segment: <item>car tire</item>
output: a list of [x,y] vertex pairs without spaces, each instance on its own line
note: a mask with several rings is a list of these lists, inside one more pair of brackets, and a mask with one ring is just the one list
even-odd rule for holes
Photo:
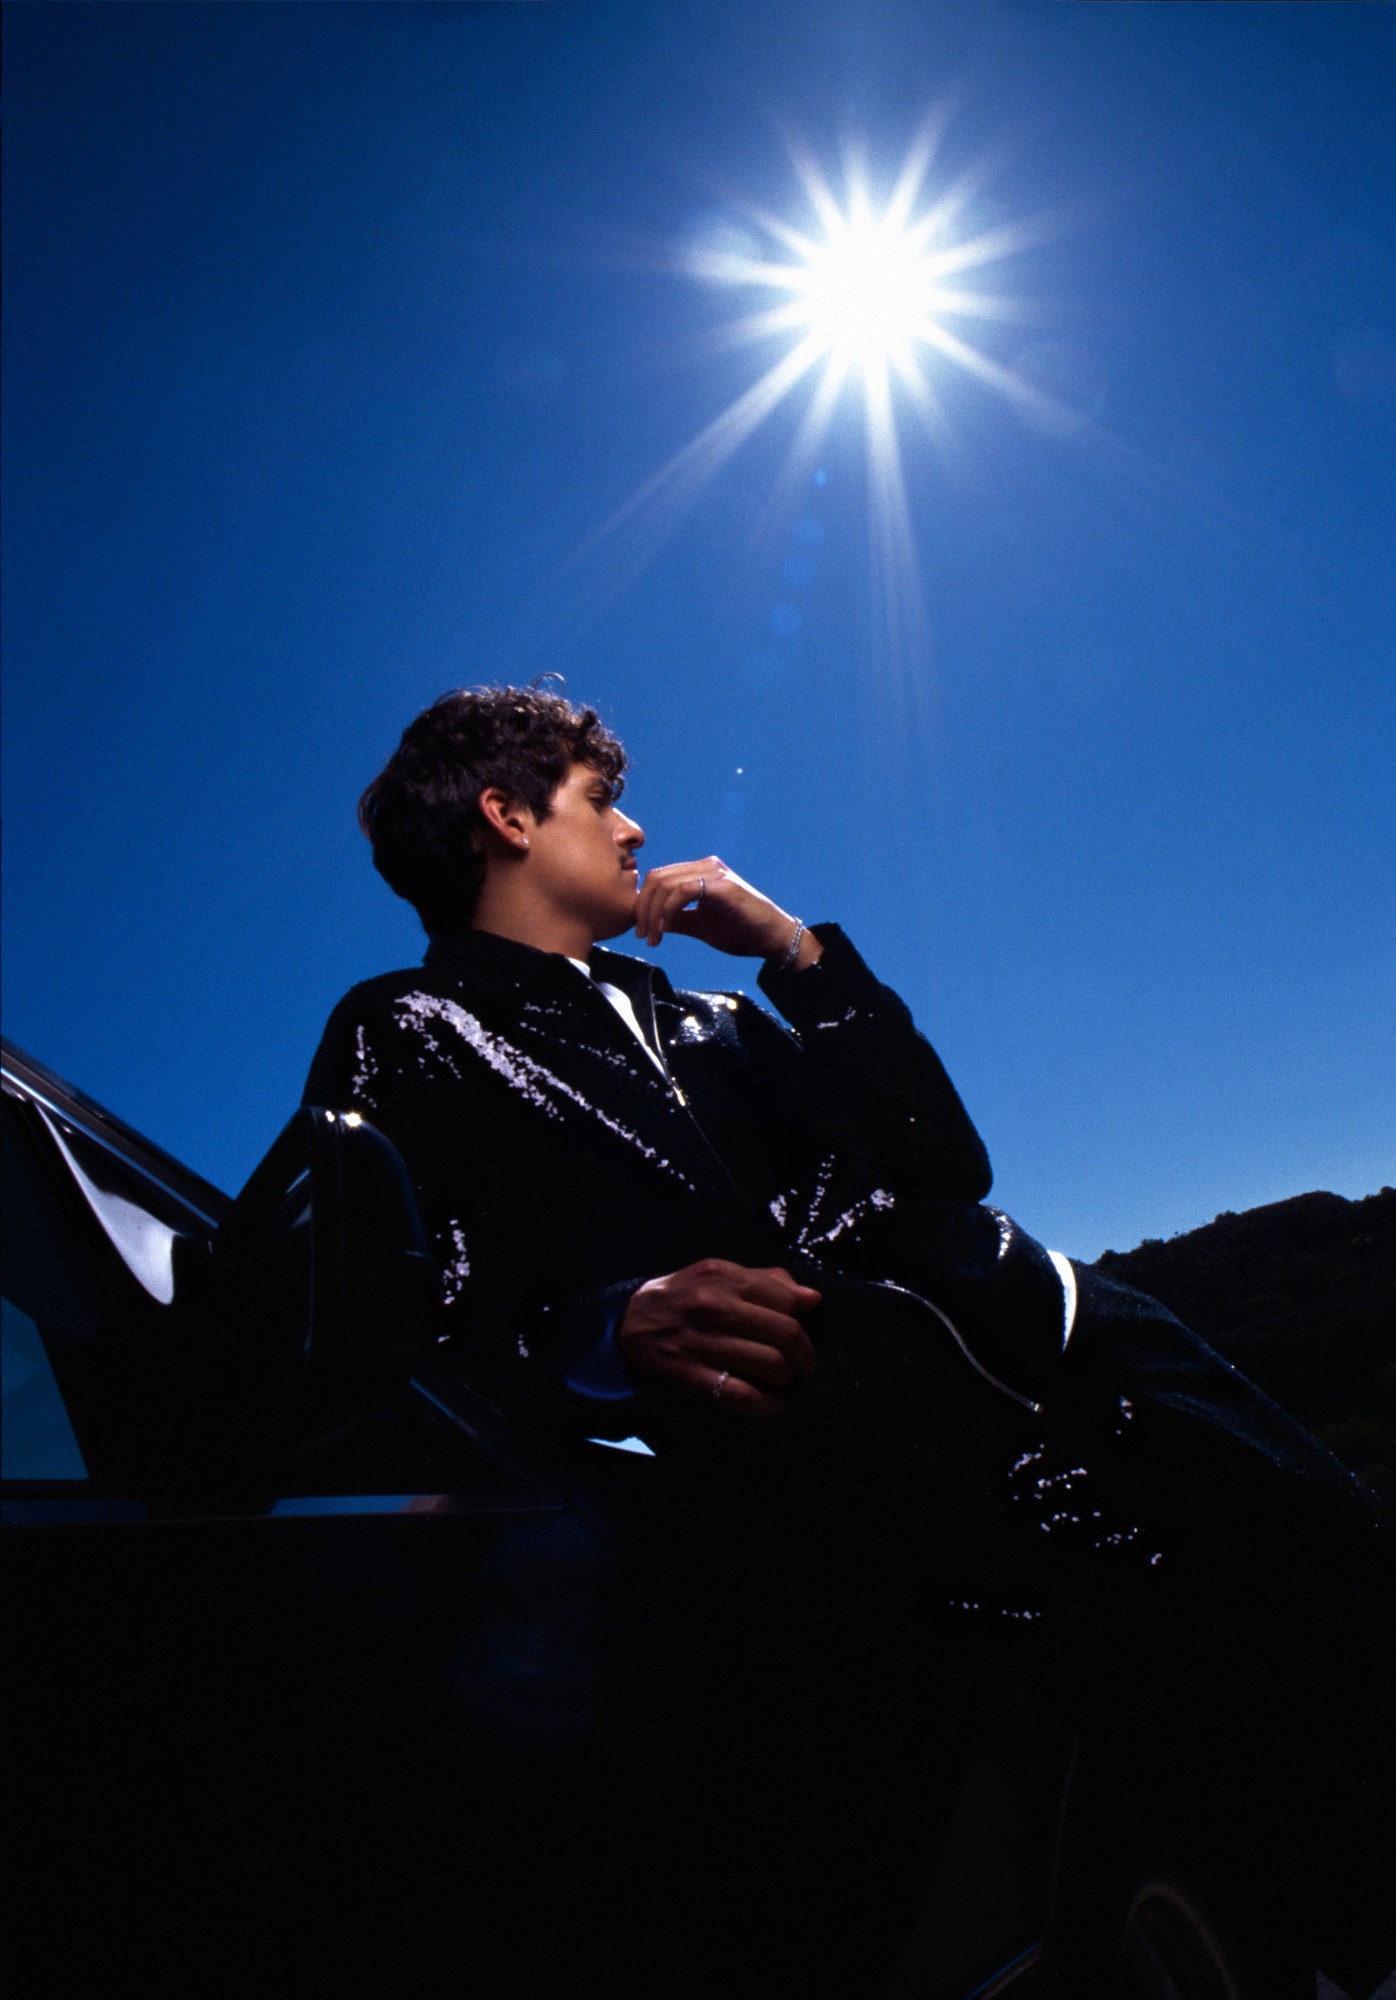
[[1171,1873],[1150,1872],[1137,1882],[1125,1908],[1116,1946],[1115,1988],[1120,2000],[1252,2000],[1252,1995],[1274,2000],[1314,2000],[1313,1972],[1275,1962],[1277,1953],[1265,1947],[1263,1964],[1254,1962],[1261,1955],[1236,1936],[1227,1937],[1187,1883]]
[[1217,1796],[1183,1785],[1170,1796],[1152,1784],[1126,1794],[1114,1785],[1098,1789],[1080,1772],[1068,1803],[1066,1835],[1059,1862],[1051,1957],[1054,2000],[1315,2000],[1315,1971],[1296,1915],[1303,1899],[1273,1853],[1235,1818],[1220,1809]]
[[1225,1910],[1176,1865],[1141,1868],[1122,1893],[1097,1900],[1075,1912],[1056,1947],[1056,1990],[1060,2000],[1314,2000],[1315,1975],[1277,1913],[1271,1922]]

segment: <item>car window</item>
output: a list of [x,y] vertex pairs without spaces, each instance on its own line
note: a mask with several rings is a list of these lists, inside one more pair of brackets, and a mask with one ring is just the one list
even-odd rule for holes
[[[110,1231],[93,1209],[91,1192],[75,1177],[70,1160],[52,1152],[52,1128],[37,1108],[5,1093],[3,1118],[4,1296],[7,1302],[5,1341],[8,1367],[13,1352],[16,1402],[13,1415],[7,1389],[5,1473],[9,1479],[83,1477],[81,1465],[74,1473],[71,1455],[55,1459],[54,1398],[60,1395],[93,1479],[124,1476],[132,1441],[144,1435],[148,1378],[132,1361],[133,1310],[143,1300],[148,1315],[168,1314],[140,1283],[128,1279],[131,1297],[121,1300],[93,1252]],[[30,1450],[41,1452],[46,1469],[31,1475],[16,1469]],[[40,1368],[33,1329],[46,1360]]]
[[5,1219],[3,1289],[6,1298],[44,1332],[48,1340],[66,1348],[83,1347],[111,1323],[112,1314],[91,1275],[72,1224],[32,1141],[20,1122],[23,1108],[6,1099],[4,1106],[3,1143],[3,1203]]
[[36,1323],[7,1297],[0,1301],[0,1476],[7,1480],[83,1480],[88,1473]]

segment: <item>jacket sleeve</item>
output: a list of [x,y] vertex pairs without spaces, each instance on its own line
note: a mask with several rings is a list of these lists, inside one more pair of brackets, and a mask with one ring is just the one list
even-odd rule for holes
[[935,1050],[919,1031],[902,999],[876,979],[839,927],[825,923],[812,928],[824,947],[821,958],[801,972],[764,968],[758,983],[792,1028],[802,1051],[806,1121],[836,1137],[842,1133],[858,1133],[888,1168],[931,1200],[978,1203],[989,1193],[993,1177],[987,1152]]
[[449,1062],[423,1064],[421,1051],[407,1047],[387,1008],[370,992],[355,988],[334,1009],[311,1065],[302,1101],[306,1105],[359,1112],[400,1150],[416,1191],[424,1225],[440,1271],[443,1345],[469,1383],[509,1415],[527,1414],[554,1432],[625,1436],[632,1427],[637,1390],[615,1346],[615,1334],[632,1293],[650,1272],[576,1294],[557,1290],[534,1279],[527,1256],[521,1255],[516,1222],[492,1197],[489,1174],[470,1138],[482,1120]]

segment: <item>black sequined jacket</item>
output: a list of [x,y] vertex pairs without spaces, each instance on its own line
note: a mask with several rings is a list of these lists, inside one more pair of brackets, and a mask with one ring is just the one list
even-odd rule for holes
[[659,969],[598,949],[592,972],[626,990],[664,1065],[655,1065],[600,990],[565,959],[481,931],[433,940],[421,969],[389,973],[357,986],[334,1008],[309,1074],[305,1102],[364,1113],[405,1156],[443,1272],[443,1303],[472,1379],[574,1426],[606,1429],[605,1402],[617,1427],[643,1430],[644,1404],[605,1345],[637,1284],[710,1256],[791,1270],[825,1295],[810,1329],[879,1314],[944,1349],[951,1377],[1028,1409],[1049,1392],[1062,1347],[1062,1284],[1045,1250],[984,1200],[992,1179],[986,1152],[941,1063],[899,997],[877,981],[837,926],[818,926],[824,955],[799,973],[764,969],[759,983],[786,1023],[740,994],[675,990]]
[[[995,1518],[1026,1523],[1032,1548],[1052,1551],[1051,1594],[1066,1602],[1075,1547],[1090,1603],[1102,1561],[1145,1576],[1255,1576],[1270,1563],[1277,1600],[1305,1601],[1299,1573],[1334,1583],[1365,1574],[1378,1529],[1388,1602],[1392,1541],[1353,1479],[1289,1417],[1157,1302],[1076,1264],[1077,1313],[1064,1351],[1062,1283],[1046,1250],[983,1200],[991,1181],[986,1152],[935,1052],[837,928],[819,926],[823,957],[800,973],[762,972],[760,984],[788,1025],[741,995],[679,991],[646,963],[598,950],[591,970],[627,990],[665,1065],[656,1067],[600,989],[565,959],[479,932],[433,942],[422,970],[391,973],[354,988],[334,1010],[309,1074],[307,1103],[363,1111],[403,1152],[441,1265],[445,1359],[504,1410],[531,1417],[556,1436],[638,1434],[678,1466],[726,1480],[741,1471],[747,1438],[759,1473],[774,1446],[830,1479],[932,1481],[931,1533],[951,1541],[950,1497],[963,1503],[966,1546]],[[721,1423],[707,1404],[665,1405],[628,1381],[612,1336],[636,1285],[709,1256],[787,1269],[818,1287],[823,1301],[807,1319],[818,1366],[792,1393],[779,1426]]]

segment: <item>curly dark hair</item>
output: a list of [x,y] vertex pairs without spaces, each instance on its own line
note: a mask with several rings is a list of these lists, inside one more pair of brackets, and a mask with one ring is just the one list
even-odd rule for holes
[[476,840],[483,823],[477,803],[483,790],[497,786],[542,818],[548,814],[552,797],[574,763],[586,763],[604,775],[619,797],[627,761],[625,750],[591,708],[578,708],[562,697],[529,687],[456,689],[442,695],[406,728],[395,753],[359,799],[358,821],[372,843],[374,865],[393,890],[413,905],[430,936],[470,927],[484,874],[484,857]]

